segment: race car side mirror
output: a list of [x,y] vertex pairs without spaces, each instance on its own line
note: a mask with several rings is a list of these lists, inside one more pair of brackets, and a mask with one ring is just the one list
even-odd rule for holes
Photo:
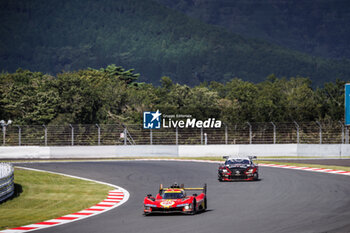
[[224,158],[225,160],[229,158],[229,156],[223,156],[223,160]]
[[153,201],[155,201],[155,199],[156,198],[152,197],[152,194],[148,194],[147,197],[148,198]]
[[198,195],[196,193],[192,195],[195,197]]

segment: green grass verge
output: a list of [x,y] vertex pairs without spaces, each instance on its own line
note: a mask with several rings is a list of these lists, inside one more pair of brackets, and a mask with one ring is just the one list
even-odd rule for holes
[[16,227],[39,222],[59,217],[68,214],[76,212],[92,206],[97,203],[106,198],[108,191],[113,189],[112,187],[88,181],[68,177],[60,175],[42,172],[19,169],[15,168],[15,176],[16,196],[0,204],[0,230],[10,228]]

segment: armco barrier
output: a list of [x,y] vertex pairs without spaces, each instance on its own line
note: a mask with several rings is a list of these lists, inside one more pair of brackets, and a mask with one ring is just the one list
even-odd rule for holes
[[74,146],[48,147],[32,146],[10,147],[0,147],[0,159],[57,159],[80,158],[105,158],[138,157],[205,157],[209,156],[214,157],[220,157],[224,155],[254,155],[262,157],[297,157],[301,156],[314,157],[336,157],[338,158],[350,156],[350,144],[261,144],[243,145],[238,145],[139,145],[117,146]]
[[4,163],[0,163],[0,202],[1,202],[12,196],[14,192],[14,170],[12,165],[10,164]]

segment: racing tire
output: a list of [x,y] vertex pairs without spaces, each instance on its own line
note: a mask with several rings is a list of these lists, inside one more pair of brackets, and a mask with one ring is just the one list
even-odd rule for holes
[[253,179],[254,181],[258,181],[259,180],[259,176],[258,173],[254,173],[253,175]]
[[202,210],[206,211],[207,209],[207,198],[205,196],[204,201],[204,209]]
[[193,215],[195,215],[197,211],[196,203],[196,199],[194,198],[192,205],[193,203],[193,209],[191,213]]

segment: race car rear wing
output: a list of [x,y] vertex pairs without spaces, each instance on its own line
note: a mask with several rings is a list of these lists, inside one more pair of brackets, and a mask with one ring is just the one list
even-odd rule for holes
[[206,194],[207,190],[207,184],[203,184],[205,185],[201,188],[184,188],[184,190],[189,191],[195,191],[200,190],[204,193]]
[[179,186],[175,187],[173,186],[169,188],[164,188],[162,183],[161,185],[160,183],[159,193],[161,193],[165,190],[176,188],[178,188],[182,189],[186,191],[201,191],[206,194],[207,190],[207,184],[204,184],[204,186],[200,188],[184,188],[184,185],[182,184]]
[[[257,159],[257,156],[247,156],[248,158],[252,160],[253,159]],[[223,156],[223,159],[227,160],[227,159],[231,157],[229,156]],[[238,157],[239,157],[239,156],[238,155]]]

